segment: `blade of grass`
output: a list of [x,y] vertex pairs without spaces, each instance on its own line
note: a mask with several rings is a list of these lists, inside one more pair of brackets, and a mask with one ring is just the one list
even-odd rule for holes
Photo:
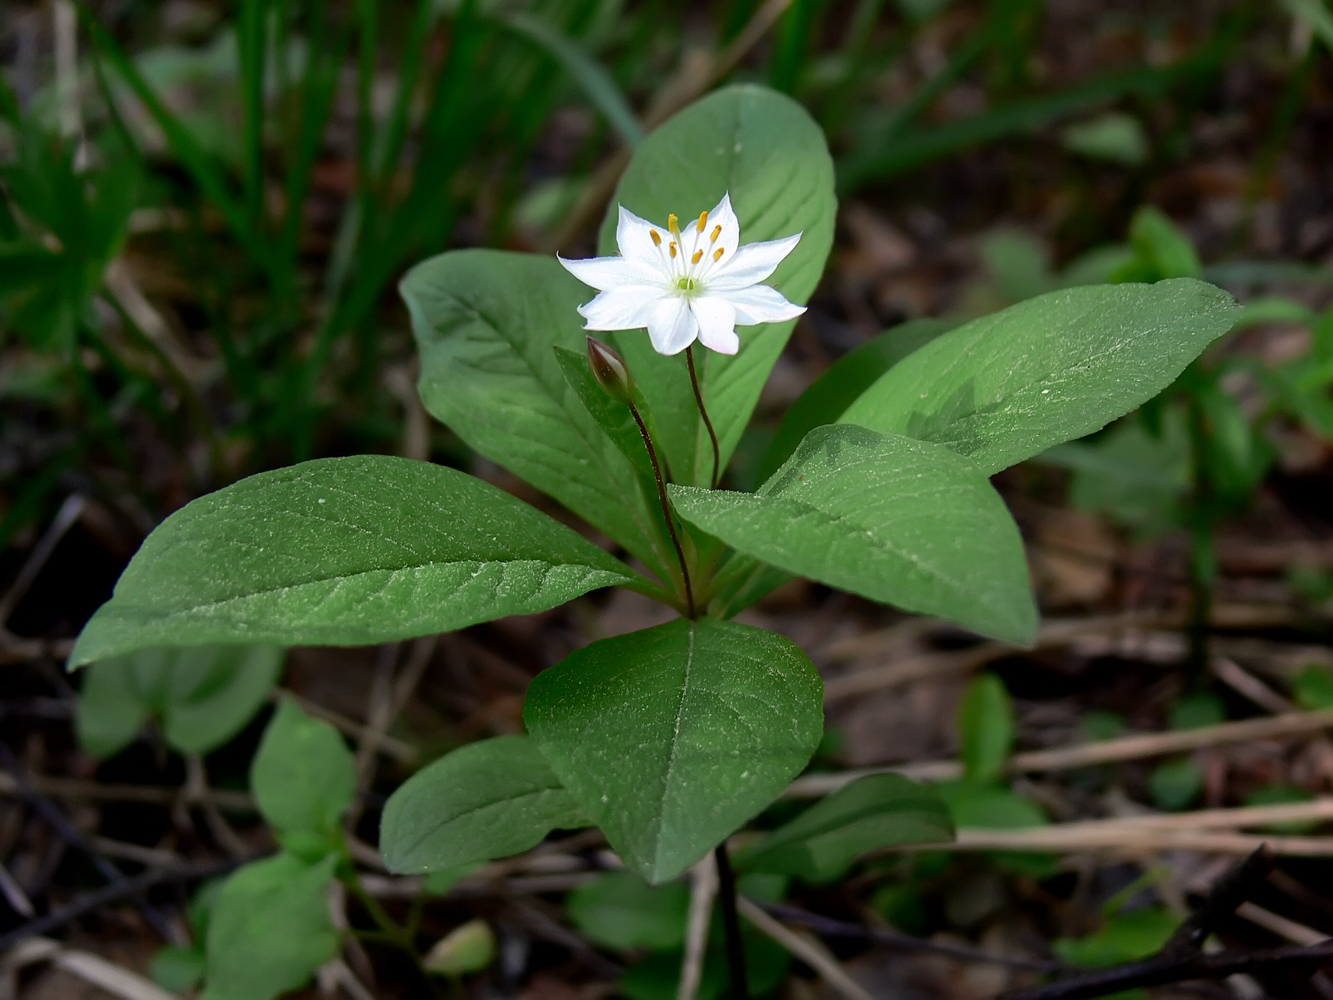
[[312,183],[313,173],[336,96],[340,71],[350,45],[351,25],[347,25],[336,40],[329,39],[330,27],[322,4],[316,4],[310,51],[300,87],[296,141],[285,179],[286,214],[278,242],[277,259],[284,265],[285,289],[294,298],[298,263],[299,241],[304,213],[303,209]]
[[261,235],[250,226],[244,206],[233,197],[223,173],[213,159],[199,144],[192,133],[165,106],[130,58],[94,15],[80,3],[79,14],[95,48],[143,104],[164,135],[172,151],[204,196],[222,216],[223,220],[257,265],[267,269],[271,259],[269,248]]
[[892,142],[856,151],[839,162],[837,170],[839,194],[845,195],[869,181],[893,176],[975,145],[1038,129],[1095,105],[1131,94],[1158,97],[1179,82],[1212,72],[1219,62],[1210,51],[1168,67],[1136,70],[1111,75],[1079,84],[1061,92],[1017,101],[985,113],[906,135],[897,135]]
[[518,36],[526,39],[554,58],[583,91],[592,105],[602,114],[630,148],[637,146],[644,134],[632,109],[609,72],[580,45],[545,20],[525,12],[512,12],[500,16],[500,23]]
[[820,4],[815,0],[794,0],[778,22],[776,45],[770,71],[770,84],[773,88],[790,94],[795,92],[805,65],[812,37],[815,32],[815,20]]
[[[237,40],[238,72],[242,111],[242,157],[247,225],[256,233],[262,229],[264,213],[264,138],[265,87],[267,52],[267,4],[262,0],[241,0],[237,20]],[[278,59],[286,59],[286,53],[279,50]]]
[[1333,15],[1322,0],[1283,0],[1284,4],[1293,17],[1304,20],[1308,23],[1313,31],[1330,51],[1333,51]]
[[309,455],[313,442],[313,410],[300,400],[309,400],[339,337],[363,326],[386,287],[419,240],[425,237],[439,244],[451,227],[456,207],[448,193],[450,182],[487,122],[487,107],[477,97],[478,60],[485,34],[477,16],[475,0],[464,0],[456,16],[449,55],[437,78],[433,99],[423,122],[420,152],[408,195],[387,217],[383,236],[361,246],[362,267],[352,276],[350,289],[318,331],[295,401],[307,411],[294,421],[293,448],[298,460]]

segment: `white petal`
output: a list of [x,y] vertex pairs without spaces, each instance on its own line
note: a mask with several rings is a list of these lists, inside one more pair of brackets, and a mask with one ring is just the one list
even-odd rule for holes
[[735,331],[736,311],[733,305],[725,298],[718,296],[702,296],[691,301],[690,306],[699,327],[698,339],[706,347],[719,353],[730,355],[736,354],[739,348],[739,338]]
[[648,325],[653,305],[663,294],[658,287],[638,285],[626,285],[600,292],[593,300],[578,307],[578,311],[586,320],[584,330],[627,330],[643,328]]
[[781,261],[796,247],[801,237],[799,233],[782,239],[745,245],[730,257],[722,261],[715,270],[710,272],[707,279],[710,289],[727,290],[740,288],[762,282],[771,275]]
[[658,353],[669,356],[680,353],[695,340],[698,332],[698,325],[688,304],[682,296],[663,296],[653,304],[647,323],[647,328],[654,348]]
[[722,293],[735,310],[735,322],[740,325],[748,325],[794,319],[806,311],[804,307],[791,303],[777,290],[765,285],[755,285],[746,288]]
[[631,212],[622,205],[618,205],[618,220],[616,236],[619,250],[624,259],[642,263],[655,270],[661,268],[662,251],[652,240],[651,234],[655,229],[661,239],[665,232]]
[[658,275],[641,263],[617,256],[572,260],[557,256],[558,261],[572,274],[581,281],[600,291],[631,284],[650,284],[660,280]]
[[[716,207],[709,212],[709,217],[705,247],[707,257],[711,258],[714,252],[720,248],[724,251],[722,257],[712,266],[720,272],[727,262],[735,253],[739,245],[739,222],[731,204],[728,191]],[[718,226],[722,227],[715,242],[711,240],[711,234]]]

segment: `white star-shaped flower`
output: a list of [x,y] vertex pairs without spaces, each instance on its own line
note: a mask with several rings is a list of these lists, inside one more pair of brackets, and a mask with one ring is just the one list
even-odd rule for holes
[[657,353],[674,356],[698,339],[706,347],[723,354],[736,355],[740,342],[734,326],[791,320],[806,311],[763,283],[799,242],[801,233],[770,241],[739,246],[739,224],[727,194],[714,209],[704,212],[682,232],[673,213],[666,227],[656,227],[619,205],[617,233],[619,255],[579,260],[558,259],[576,278],[598,290],[598,295],[578,309],[588,330],[601,331],[646,329]]

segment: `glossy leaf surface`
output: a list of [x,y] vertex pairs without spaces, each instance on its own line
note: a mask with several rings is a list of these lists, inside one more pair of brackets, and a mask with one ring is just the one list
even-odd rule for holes
[[970,322],[942,336],[891,368],[844,412],[840,421],[938,443],[969,457],[989,475],[1063,442],[1087,435],[1148,400],[1170,384],[1205,348],[1232,327],[1240,311],[1229,294],[1204,282],[1183,278],[1155,283],[1078,287],[1048,293]]
[[917,613],[940,616],[981,633],[1019,643],[1032,641],[1038,620],[1019,532],[1000,497],[974,463],[939,445],[843,424],[813,430],[782,469],[754,494],[672,486],[670,493],[679,516],[748,555],[793,573]]
[[528,729],[553,770],[631,869],[653,884],[674,878],[770,803],[806,764],[822,736],[822,683],[808,658],[789,640],[769,632],[731,622],[680,619],[658,627],[595,642],[539,675],[529,688],[524,714]]
[[451,752],[415,774],[395,791],[386,804],[381,825],[380,848],[388,870],[398,873],[423,873],[454,868],[472,863],[522,853],[539,843],[552,829],[581,827],[587,823],[570,793],[565,790],[528,736],[510,735],[476,742]]
[[455,629],[503,616],[543,611],[588,591],[633,579],[627,567],[571,530],[497,488],[452,469],[385,455],[317,460],[251,477],[194,501],[171,516],[150,535],[123,574],[112,597],[86,626],[70,659],[74,666],[148,646],[243,642],[333,645],[373,644]]

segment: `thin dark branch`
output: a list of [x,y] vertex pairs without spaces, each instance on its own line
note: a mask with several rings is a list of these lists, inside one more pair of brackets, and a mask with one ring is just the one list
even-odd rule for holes
[[968,961],[993,964],[1039,972],[1054,973],[1076,971],[1075,967],[1056,961],[1016,958],[958,945],[951,945],[925,940],[891,930],[867,927],[859,924],[836,920],[786,905],[753,900],[755,904],[782,921],[807,927],[822,937],[837,938],[881,944],[898,950],[942,955]]
[[[35,788],[24,770],[7,745],[0,743],[0,762],[13,778],[19,796],[55,833],[65,844],[78,850],[90,859],[97,871],[114,887],[127,881],[125,875],[93,846],[78,828],[73,825],[59,808]],[[171,931],[170,923],[165,915],[141,899],[135,904],[158,932],[169,940]]]
[[694,394],[699,412],[710,437],[713,456],[713,468],[710,480],[710,488],[716,489],[719,481],[720,473],[720,451],[717,436],[704,402],[691,347],[686,348],[685,353]]
[[1262,844],[1214,886],[1203,902],[1180,926],[1161,950],[1160,955],[1175,957],[1199,954],[1207,937],[1217,928],[1220,922],[1234,913],[1239,906],[1253,895],[1254,891],[1266,878],[1274,866],[1276,857]]
[[1276,967],[1306,969],[1312,973],[1325,966],[1333,965],[1333,939],[1303,948],[1297,946],[1209,955],[1196,954],[1181,958],[1171,958],[1160,953],[1152,958],[1032,988],[1003,993],[997,1000],[1091,1000],[1134,988],[1142,988],[1200,979],[1221,979],[1238,973],[1257,973]]
[[629,408],[641,433],[653,470],[662,511],[681,569],[689,618],[695,618],[696,611],[687,561],[675,527],[673,515],[670,507],[660,466],[650,434],[636,407],[630,401]]
[[1247,899],[1268,875],[1274,864],[1274,857],[1263,845],[1219,881],[1196,911],[1182,924],[1158,953],[1146,959],[1106,969],[1080,974],[1037,987],[1004,993],[999,1000],[1088,1000],[1127,990],[1195,980],[1219,979],[1238,973],[1255,973],[1276,966],[1314,971],[1333,964],[1333,939],[1313,946],[1234,951],[1208,955],[1201,950],[1208,936]]
[[749,995],[747,971],[738,912],[736,883],[724,842],[718,845],[714,853],[718,877],[718,896],[721,907],[727,959],[733,1000],[748,1000]]
[[56,930],[76,919],[102,907],[137,895],[159,885],[177,882],[191,882],[226,874],[250,860],[256,860],[252,858],[193,863],[147,871],[86,894],[68,906],[28,922],[0,936],[0,955],[27,938]]

